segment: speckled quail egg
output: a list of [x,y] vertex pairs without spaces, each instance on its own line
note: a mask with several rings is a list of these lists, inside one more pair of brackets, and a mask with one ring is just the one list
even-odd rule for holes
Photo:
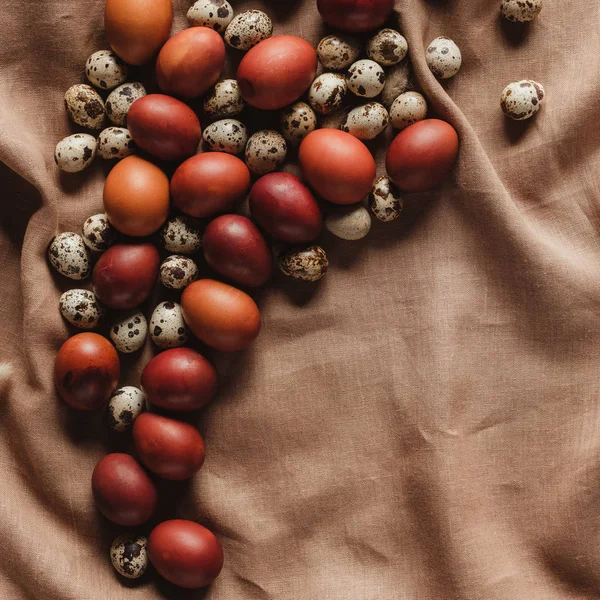
[[110,399],[107,406],[107,421],[109,426],[113,431],[124,432],[131,429],[135,420],[144,411],[146,402],[146,398],[143,392],[138,388],[131,386],[126,386],[116,390]]
[[257,10],[249,10],[241,13],[234,17],[226,29],[224,38],[226,43],[233,48],[244,51],[247,51],[265,39],[271,37],[273,30],[273,24],[268,15],[261,11]]
[[543,0],[502,0],[501,9],[501,14],[507,19],[511,21],[525,23],[534,20],[539,14],[543,6]]
[[325,128],[340,129],[345,123],[349,114],[349,110],[340,110],[328,115],[320,115],[318,122],[319,128]]
[[189,330],[183,318],[181,306],[176,302],[166,301],[159,304],[155,309],[150,320],[150,336],[155,345],[161,349],[168,349],[183,346],[187,341],[189,337]]
[[341,108],[343,104],[348,90],[345,76],[337,73],[323,73],[314,80],[309,89],[309,100],[310,104],[315,111],[320,114],[330,114]]
[[427,103],[424,97],[419,92],[410,91],[402,94],[395,100],[390,109],[390,117],[393,127],[400,130],[404,129],[410,125],[425,119],[427,114]]
[[226,79],[217,83],[208,94],[204,101],[203,108],[206,115],[211,118],[217,118],[230,117],[238,114],[244,109],[245,105],[237,80],[231,79]]
[[94,130],[101,129],[104,125],[106,116],[104,103],[98,92],[88,85],[84,84],[76,84],[68,89],[64,98],[65,106],[70,118],[73,122],[86,128]]
[[441,79],[449,79],[456,75],[460,70],[462,63],[462,56],[460,50],[454,41],[446,37],[442,36],[434,39],[429,45],[426,52],[426,61],[429,68],[436,78]]
[[374,61],[383,66],[392,66],[404,59],[408,51],[408,44],[405,38],[397,31],[393,29],[387,28],[381,30],[367,42],[366,51],[369,58]]
[[316,129],[317,123],[317,119],[315,113],[311,107],[304,102],[297,102],[282,111],[280,118],[280,126],[282,134],[288,143],[293,146],[298,146],[307,135]]
[[325,223],[327,230],[340,239],[351,241],[359,240],[365,237],[369,233],[371,226],[371,217],[367,209],[362,206],[356,206],[349,209],[340,209],[327,217]]
[[387,128],[389,121],[389,117],[388,112],[382,104],[375,102],[370,102],[368,104],[354,108],[348,115],[347,120],[341,128],[344,131],[362,140],[371,140],[375,138]]
[[248,140],[248,134],[246,126],[240,121],[232,119],[223,119],[215,122],[207,126],[202,133],[203,140],[211,151],[225,152],[231,154],[238,154],[244,151]]
[[132,104],[138,99],[146,95],[146,91],[143,85],[138,82],[134,82],[124,84],[114,89],[107,98],[106,105],[106,112],[111,122],[116,125],[122,127],[126,125],[127,114]]
[[83,240],[86,246],[93,252],[102,252],[108,249],[115,241],[117,233],[110,223],[105,213],[100,213],[89,217],[83,224],[82,229]]
[[128,130],[120,127],[108,127],[101,132],[98,139],[98,153],[101,158],[106,159],[121,159],[127,157],[135,152],[135,145]]
[[274,130],[260,130],[251,136],[246,146],[245,155],[246,162],[251,172],[257,175],[263,175],[275,171],[285,161],[287,154],[287,144],[284,137]]
[[386,78],[383,68],[376,62],[368,59],[364,59],[356,62],[351,65],[348,71],[347,78],[347,85],[349,90],[354,94],[360,97],[368,98],[372,98],[378,95],[384,88]]
[[301,281],[315,282],[319,280],[326,274],[329,265],[326,253],[320,246],[313,245],[306,248],[297,249],[293,249],[280,256],[278,260],[278,266],[282,273],[294,279]]
[[372,212],[379,221],[386,222],[390,222],[395,220],[400,217],[403,209],[403,200],[400,191],[391,181],[387,176],[381,176],[375,182],[368,198],[370,208]]
[[82,237],[78,234],[73,232],[64,232],[54,237],[49,246],[48,251],[49,260],[52,266],[61,274],[70,279],[77,280],[81,280],[87,278],[90,273],[90,255]]
[[191,258],[180,255],[171,255],[164,260],[160,267],[160,279],[162,284],[167,288],[181,290],[193,282],[198,278],[199,271],[197,265]]
[[96,155],[97,149],[97,143],[95,138],[88,134],[74,134],[60,140],[55,148],[54,159],[58,167],[63,171],[70,173],[80,172],[91,165]]
[[143,347],[148,331],[147,321],[142,312],[137,311],[118,318],[112,325],[110,329],[110,338],[118,351],[126,354],[135,352],[139,350]]
[[539,83],[532,80],[523,80],[511,83],[503,90],[501,97],[501,107],[506,116],[514,120],[525,120],[531,118],[540,110],[545,94],[544,87]]
[[389,110],[395,99],[411,87],[411,75],[410,62],[405,60],[386,71],[386,81],[381,96],[381,101]]
[[337,71],[345,70],[360,57],[361,49],[361,45],[359,41],[350,37],[333,35],[329,35],[321,40],[318,45],[317,50],[318,58],[322,66],[326,69]]
[[208,27],[220,32],[224,31],[232,20],[234,15],[233,7],[225,0],[197,0],[190,8],[187,13],[187,18],[191,26],[199,26]]
[[141,577],[147,569],[148,563],[147,545],[148,541],[146,537],[129,534],[125,534],[116,538],[112,543],[110,551],[111,562],[116,571],[121,575],[129,579],[136,579]]
[[74,326],[80,329],[95,329],[104,315],[105,311],[93,292],[83,289],[71,289],[61,295],[59,303],[60,312],[64,319]]
[[109,90],[124,83],[127,79],[128,71],[127,65],[111,50],[100,50],[90,55],[86,62],[85,70],[87,78],[91,84],[100,89]]
[[177,215],[169,219],[163,227],[160,234],[162,245],[167,251],[179,254],[193,254],[199,251],[202,246],[202,229],[199,221],[191,217],[181,215]]

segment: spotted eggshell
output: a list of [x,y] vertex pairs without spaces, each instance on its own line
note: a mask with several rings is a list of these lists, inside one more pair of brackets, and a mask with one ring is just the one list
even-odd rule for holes
[[88,134],[74,134],[60,140],[55,148],[54,159],[58,167],[63,171],[70,173],[80,172],[91,165],[96,155],[97,149],[97,143],[95,138]]
[[233,18],[234,12],[232,7],[227,0],[197,0],[190,8],[187,13],[187,19],[191,26],[201,26],[211,28],[218,32],[223,32],[227,27]]
[[118,351],[126,354],[135,352],[141,349],[144,345],[148,330],[147,322],[143,313],[139,311],[118,319],[112,325],[110,331],[110,337]]
[[311,107],[304,102],[298,102],[283,110],[280,117],[280,126],[282,134],[288,143],[293,146],[299,145],[304,138],[316,128],[317,122],[315,113]]
[[211,118],[220,118],[233,116],[240,113],[244,108],[245,104],[237,80],[231,79],[226,79],[217,83],[206,97],[204,101],[203,108],[206,115]]
[[54,237],[49,246],[48,251],[49,260],[52,266],[61,274],[73,280],[81,280],[87,278],[90,273],[90,255],[82,237],[79,234],[71,232],[64,232]]
[[393,126],[397,129],[402,130],[411,125],[426,118],[428,109],[426,100],[422,95],[417,92],[410,91],[402,94],[395,100],[390,109],[390,119]]
[[389,121],[389,116],[387,110],[382,104],[375,102],[370,102],[368,104],[354,108],[348,115],[346,122],[341,129],[359,139],[364,140],[371,140],[375,138],[387,128]]
[[362,206],[357,206],[349,210],[345,209],[337,211],[326,218],[325,223],[326,228],[335,236],[345,240],[352,241],[358,240],[363,238],[369,233],[371,226],[371,218],[367,209]]
[[323,73],[314,80],[309,89],[309,102],[313,109],[318,113],[324,115],[330,114],[341,108],[343,104],[348,90],[345,76],[337,73]]
[[411,75],[410,62],[405,60],[386,71],[386,81],[381,96],[381,102],[389,110],[395,99],[410,88],[411,84]]
[[347,85],[349,90],[354,94],[360,97],[368,98],[372,98],[378,95],[384,88],[386,78],[383,68],[377,63],[371,60],[366,59],[355,62],[351,65],[348,71],[347,78]]
[[160,279],[162,284],[167,288],[178,290],[182,290],[198,278],[199,271],[197,265],[192,259],[185,256],[175,255],[171,255],[164,260],[160,267]]
[[404,59],[408,51],[408,44],[405,38],[397,31],[393,29],[387,28],[381,30],[373,37],[368,41],[366,46],[367,56],[372,60],[383,66],[392,66]]
[[534,20],[539,14],[543,6],[543,0],[502,0],[501,9],[501,14],[507,19],[511,21],[525,23]]
[[102,252],[108,249],[114,242],[116,238],[116,231],[109,222],[106,213],[101,213],[89,217],[84,223],[82,228],[83,240],[87,247],[94,252]]
[[188,216],[177,215],[166,222],[161,231],[161,240],[162,244],[167,251],[179,254],[193,254],[199,251],[202,246],[202,238],[203,232],[199,221]]
[[356,39],[344,36],[329,35],[321,40],[318,45],[317,50],[318,59],[324,68],[329,70],[340,71],[345,70],[360,57],[361,49],[361,45]]
[[131,429],[136,418],[145,410],[146,398],[143,392],[138,388],[131,386],[126,386],[116,390],[110,399],[107,406],[107,421],[109,426],[113,431],[124,432]]
[[261,130],[252,135],[248,141],[245,152],[246,163],[251,172],[257,175],[264,175],[276,170],[285,161],[287,154],[287,146],[284,136],[273,130]]
[[101,50],[90,55],[86,62],[85,70],[87,78],[91,84],[100,89],[109,90],[124,83],[127,79],[128,71],[127,65],[111,50]]
[[112,543],[110,551],[111,562],[116,571],[125,578],[132,579],[140,578],[145,572],[148,566],[149,561],[147,551],[147,545],[148,541],[146,537],[129,534],[123,534],[115,539]]
[[540,110],[545,94],[544,87],[540,84],[532,80],[522,80],[509,84],[503,91],[501,97],[501,107],[506,116],[514,120],[525,120],[531,118]]
[[187,341],[189,337],[189,330],[183,318],[181,306],[176,302],[166,301],[159,304],[155,309],[150,320],[150,336],[155,345],[161,349],[168,349],[183,346]]
[[326,274],[329,265],[326,253],[320,246],[313,245],[306,248],[298,249],[293,249],[279,257],[278,262],[278,266],[282,273],[296,280],[303,281],[314,282],[319,280]]
[[138,99],[146,95],[146,91],[143,85],[138,82],[134,82],[124,84],[118,87],[111,92],[106,101],[106,112],[111,122],[118,126],[124,127],[126,124],[127,114],[132,104]]
[[377,219],[383,222],[390,222],[395,220],[400,217],[403,209],[403,200],[399,190],[390,180],[387,176],[381,176],[375,182],[368,199],[370,209]]
[[271,37],[273,30],[273,24],[270,18],[264,12],[257,10],[249,10],[241,13],[234,17],[226,29],[224,38],[227,44],[233,48],[244,51],[247,51],[265,39]]
[[110,127],[103,130],[100,134],[98,140],[98,153],[101,158],[106,159],[121,159],[127,157],[135,152],[135,145],[128,130],[124,128],[116,127]]
[[105,122],[106,115],[104,102],[98,93],[91,86],[84,84],[76,84],[68,89],[64,96],[65,106],[70,117],[73,122],[86,128],[94,130],[101,129]]
[[244,151],[248,140],[248,134],[246,126],[240,121],[232,119],[224,119],[215,122],[207,126],[204,130],[202,136],[205,143],[211,151],[225,152],[231,154],[238,154]]
[[437,79],[449,79],[456,75],[460,69],[462,64],[462,56],[460,50],[454,41],[446,37],[437,37],[429,45],[426,52],[426,61],[431,71]]
[[90,330],[96,328],[104,315],[105,311],[93,292],[83,289],[71,289],[62,294],[60,298],[59,305],[61,315],[72,325],[80,329]]

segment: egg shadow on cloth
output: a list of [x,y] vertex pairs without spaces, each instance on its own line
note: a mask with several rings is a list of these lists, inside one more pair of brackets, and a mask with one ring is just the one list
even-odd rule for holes
[[537,115],[529,119],[522,121],[518,121],[505,116],[502,112],[502,117],[504,120],[504,131],[511,143],[515,144],[519,142],[524,135],[528,132],[529,128],[533,125],[533,121],[537,118]]
[[[300,0],[264,0],[263,3],[265,6],[265,12],[270,15],[273,15],[275,21],[285,21],[295,13],[300,2]],[[274,32],[274,36],[279,33]],[[274,23],[276,29],[277,23]]]
[[169,582],[157,573],[155,574],[155,587],[162,597],[169,600],[202,600],[206,598],[209,588],[205,588],[193,590],[183,589]]
[[532,22],[524,23],[514,22],[507,19],[499,12],[498,14],[499,26],[502,32],[504,38],[511,46],[516,47],[522,46],[527,40],[529,36]]

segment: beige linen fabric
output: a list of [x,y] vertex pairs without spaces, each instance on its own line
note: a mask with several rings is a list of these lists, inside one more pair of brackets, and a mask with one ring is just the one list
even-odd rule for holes
[[[77,415],[56,398],[52,382],[52,359],[69,332],[56,306],[61,291],[74,286],[48,269],[44,251],[55,232],[79,229],[85,217],[101,211],[102,184],[109,167],[98,160],[90,172],[60,176],[52,161],[55,142],[72,131],[61,104],[65,89],[82,80],[85,60],[92,51],[103,48],[102,0],[0,0],[0,169],[2,186],[0,248],[2,283],[0,359],[11,359],[17,368],[13,385],[0,402],[0,597],[4,600],[108,600],[172,598],[222,600],[576,600],[600,598],[600,242],[600,5],[597,0],[547,1],[538,21],[523,30],[500,21],[498,0],[398,0],[396,18],[409,43],[417,77],[434,112],[458,128],[462,145],[455,174],[435,192],[406,197],[406,216],[391,225],[377,224],[364,242],[346,243],[323,236],[332,270],[320,284],[307,288],[277,279],[257,296],[265,319],[261,336],[252,348],[239,356],[213,356],[221,375],[220,394],[198,419],[207,447],[207,464],[189,485],[160,484],[161,512],[153,522],[174,516],[206,522],[221,538],[227,560],[222,575],[207,592],[181,592],[152,574],[131,585],[118,580],[107,557],[110,541],[120,530],[96,514],[88,483],[95,463],[105,452],[129,449],[128,440],[107,435],[100,415]],[[274,16],[276,33],[297,33],[316,43],[324,31],[313,0],[237,1],[234,8],[262,8]],[[546,85],[547,104],[531,123],[506,122],[499,108],[500,92],[508,82],[531,77]],[[440,85],[425,68],[424,47],[437,35],[451,36],[461,47],[465,64],[456,79]],[[149,344],[141,356],[124,358],[122,384],[135,384],[152,351]],[[176,0],[174,32],[184,28],[188,2]],[[375,147],[381,174],[385,149]]]

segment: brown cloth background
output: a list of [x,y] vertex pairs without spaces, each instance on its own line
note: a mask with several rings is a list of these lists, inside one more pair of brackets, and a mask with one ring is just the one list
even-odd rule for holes
[[[104,600],[172,598],[222,600],[574,600],[600,598],[600,242],[600,5],[597,0],[548,0],[539,20],[522,32],[499,21],[499,0],[398,0],[398,24],[409,41],[417,78],[436,113],[459,129],[462,147],[456,173],[437,192],[409,197],[405,218],[390,225],[377,224],[364,242],[321,241],[331,256],[331,273],[315,288],[291,285],[278,277],[259,297],[265,325],[257,344],[240,356],[216,357],[222,380],[220,395],[197,419],[207,443],[207,463],[190,485],[162,486],[162,518],[176,516],[202,521],[218,533],[227,558],[223,574],[207,592],[180,592],[152,574],[129,586],[114,574],[108,558],[110,539],[120,531],[96,514],[88,484],[94,464],[105,453],[128,445],[106,435],[99,415],[77,416],[56,398],[52,383],[52,359],[69,332],[57,309],[60,291],[75,285],[49,272],[44,249],[55,232],[79,229],[86,216],[101,211],[102,180],[109,167],[98,162],[90,172],[61,177],[52,161],[55,142],[72,131],[61,104],[65,89],[83,79],[83,66],[90,52],[106,47],[102,32],[103,0],[0,0],[0,52],[1,267],[2,283],[0,359],[11,359],[18,370],[9,394],[0,401],[0,597],[4,600]],[[312,0],[264,2],[234,2],[235,8],[264,8],[276,19],[276,33],[294,32],[316,43],[324,31]],[[509,81],[531,77],[546,85],[547,104],[531,123],[507,123],[499,108],[500,92]],[[450,35],[463,50],[464,66],[454,81],[440,85],[425,68],[423,49],[437,35]],[[143,355],[125,359],[123,384],[135,384],[152,351],[149,342]],[[175,32],[184,27],[188,1],[176,0]]]

